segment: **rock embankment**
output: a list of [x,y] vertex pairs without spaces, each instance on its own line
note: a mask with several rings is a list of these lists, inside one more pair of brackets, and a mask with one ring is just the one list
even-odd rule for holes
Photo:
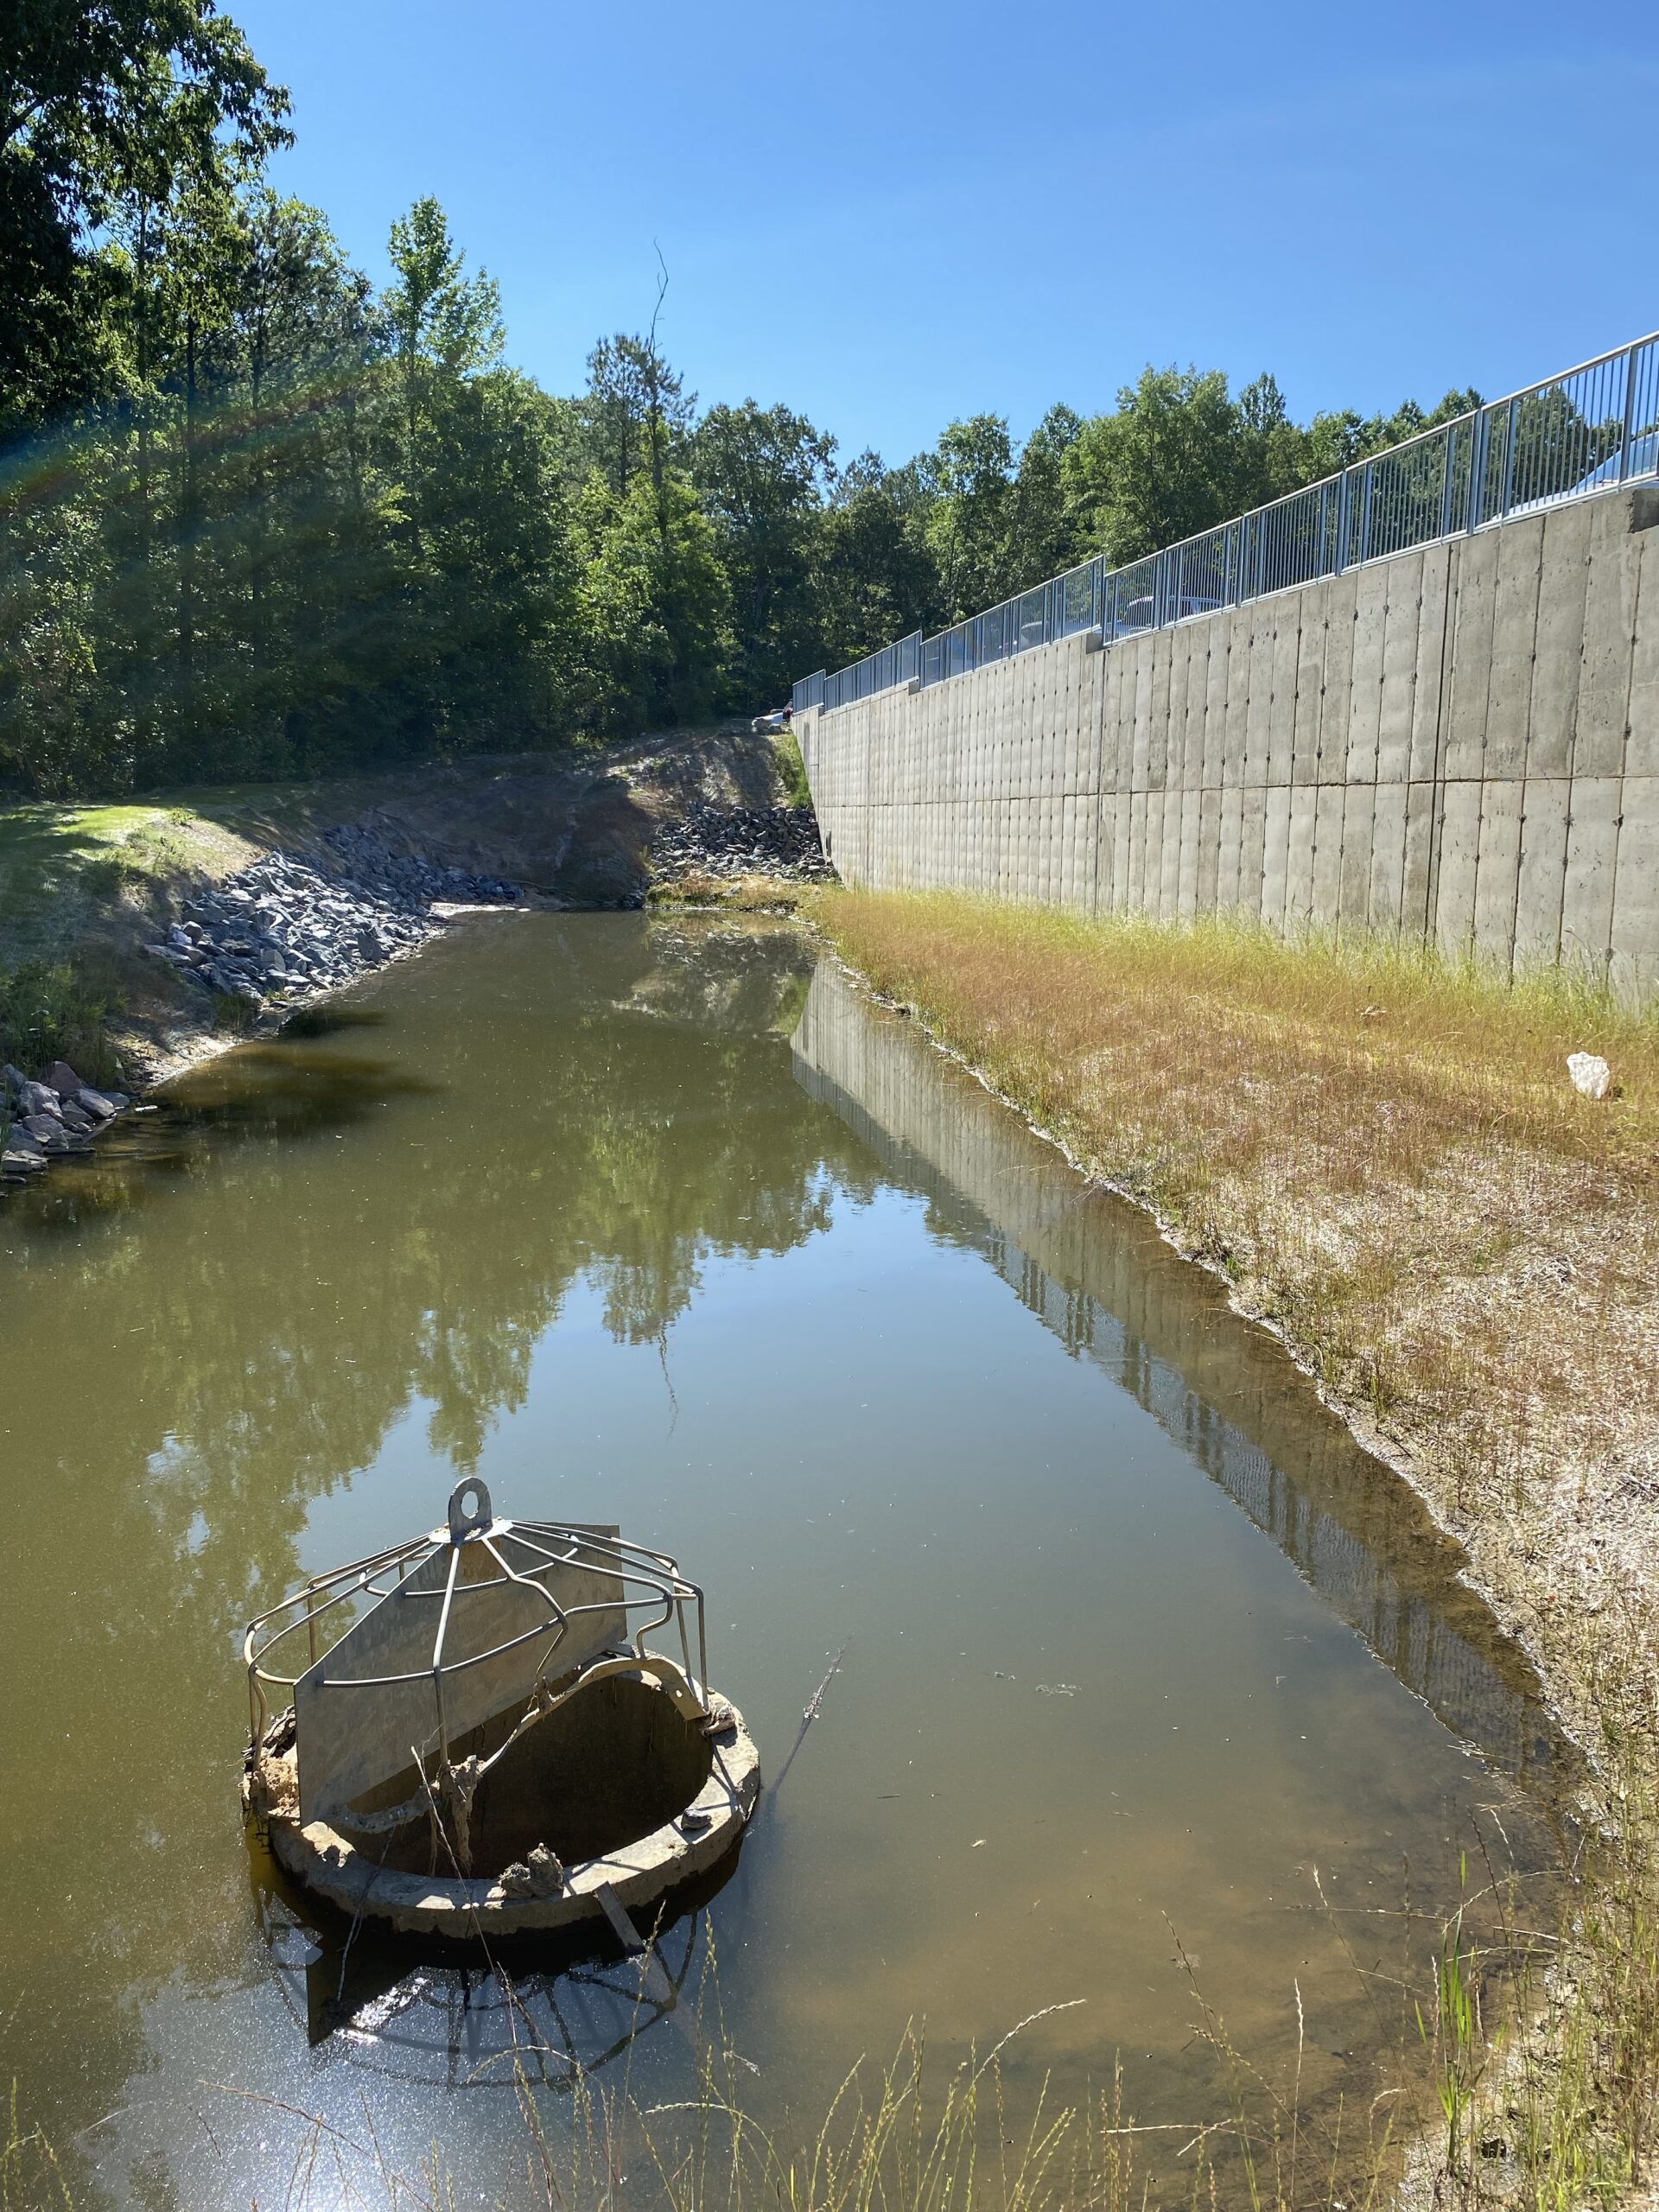
[[51,1156],[88,1149],[99,1130],[131,1106],[129,1096],[119,1091],[103,1091],[86,1084],[67,1062],[54,1061],[35,1080],[9,1063],[0,1071],[0,1177],[24,1177],[43,1167]]
[[693,803],[682,815],[662,823],[651,842],[649,858],[657,880],[694,873],[725,879],[761,874],[804,881],[830,878],[836,871],[823,855],[816,818],[810,810],[780,806],[760,808],[721,805],[704,801]]
[[432,915],[435,905],[511,904],[521,895],[517,887],[495,877],[449,868],[418,856],[395,853],[372,834],[353,824],[328,831],[316,861],[276,851],[231,880],[186,900],[181,918],[147,949],[205,989],[260,1007],[337,988],[426,941],[441,925]]
[[[398,852],[358,824],[327,831],[320,850],[309,858],[274,851],[231,879],[185,898],[181,918],[145,948],[206,995],[239,1002],[255,1013],[288,1009],[341,986],[424,943],[443,925],[436,909],[517,903],[522,892],[499,877],[448,868],[420,855]],[[8,1064],[0,1080],[0,1179],[24,1179],[57,1156],[86,1150],[99,1130],[131,1105],[126,1094],[89,1087],[67,1064],[59,1060],[34,1078]]]

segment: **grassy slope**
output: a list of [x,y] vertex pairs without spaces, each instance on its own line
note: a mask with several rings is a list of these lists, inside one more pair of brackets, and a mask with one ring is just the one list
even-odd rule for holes
[[[1644,2171],[1659,2097],[1659,1848],[1654,1816],[1659,1650],[1659,1018],[1638,1016],[1558,976],[1513,988],[1393,944],[1283,944],[1248,926],[1082,920],[953,897],[833,893],[818,901],[817,915],[847,959],[1060,1140],[1082,1165],[1157,1212],[1178,1245],[1226,1274],[1242,1308],[1273,1324],[1363,1438],[1407,1471],[1468,1551],[1475,1577],[1529,1645],[1571,1726],[1598,1763],[1616,1841],[1586,1859],[1572,2002],[1556,2013],[1554,2063],[1526,2094],[1522,2125],[1539,2205],[1589,2202],[1567,2176],[1610,2185]],[[1598,1105],[1575,1092],[1562,1063],[1577,1048],[1603,1052],[1613,1066],[1618,1095]]]
[[21,804],[0,810],[0,1055],[32,1068],[60,1053],[93,1079],[137,1081],[172,1063],[204,1027],[204,1001],[141,950],[194,887],[235,874],[276,844],[302,845],[328,823],[346,819],[397,785],[377,780],[306,786],[244,786],[113,805]]

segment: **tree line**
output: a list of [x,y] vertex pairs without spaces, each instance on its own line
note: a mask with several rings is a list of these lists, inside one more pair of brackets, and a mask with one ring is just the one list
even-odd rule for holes
[[342,250],[322,213],[271,188],[265,167],[289,138],[286,99],[212,0],[19,0],[0,37],[0,786],[47,796],[109,792],[182,782],[289,775],[656,729],[779,703],[797,675],[840,665],[897,635],[957,620],[1096,552],[1129,561],[1477,404],[1473,391],[1369,419],[1350,410],[1295,423],[1270,375],[1233,392],[1221,372],[1151,368],[1093,417],[1056,405],[1022,443],[994,413],[950,423],[933,448],[896,467],[869,451],[842,462],[835,439],[784,404],[699,404],[651,327],[597,343],[581,392],[553,394],[508,364],[499,289],[468,262],[436,200],[419,198],[390,230],[391,281],[378,289]]

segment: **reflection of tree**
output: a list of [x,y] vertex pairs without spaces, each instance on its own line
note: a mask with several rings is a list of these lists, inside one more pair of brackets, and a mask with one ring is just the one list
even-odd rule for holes
[[[16,2069],[27,2108],[63,2130],[64,2037],[80,2038],[86,2096],[118,2092],[141,2053],[131,2000],[181,1973],[193,1984],[245,1972],[246,1897],[225,1838],[242,1726],[235,1641],[242,1622],[292,1583],[307,1506],[373,1459],[391,1423],[424,1400],[433,1448],[460,1467],[474,1465],[496,1415],[524,1402],[532,1350],[584,1270],[603,1287],[608,1325],[626,1342],[655,1341],[692,1296],[703,1254],[782,1252],[827,1223],[826,1180],[867,1183],[856,1142],[796,1088],[777,1017],[797,996],[803,949],[782,934],[673,931],[629,916],[493,925],[451,942],[391,985],[393,1057],[342,1039],[280,1047],[202,1071],[185,1092],[195,1116],[167,1163],[43,1187],[0,1219],[7,1293],[0,1344],[0,1422],[10,1482],[0,1597],[9,1681],[0,1704],[0,1885],[31,1905],[7,1930],[5,2069]],[[427,1491],[410,1503],[415,1525],[433,1510]]]

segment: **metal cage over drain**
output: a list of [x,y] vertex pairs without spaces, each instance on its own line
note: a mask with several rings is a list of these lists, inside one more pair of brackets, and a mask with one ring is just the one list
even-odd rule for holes
[[[372,1831],[411,1811],[404,1784],[422,1802],[452,1793],[458,1766],[481,1764],[477,1732],[505,1715],[543,1713],[611,1673],[652,1679],[689,1721],[709,1719],[702,1593],[669,1556],[624,1540],[615,1528],[495,1517],[486,1486],[474,1478],[451,1492],[447,1527],[315,1578],[251,1623],[245,1639],[253,1758],[272,1739],[272,1696],[291,1703],[298,1817]],[[647,1650],[645,1638],[666,1629],[677,1658]]]

